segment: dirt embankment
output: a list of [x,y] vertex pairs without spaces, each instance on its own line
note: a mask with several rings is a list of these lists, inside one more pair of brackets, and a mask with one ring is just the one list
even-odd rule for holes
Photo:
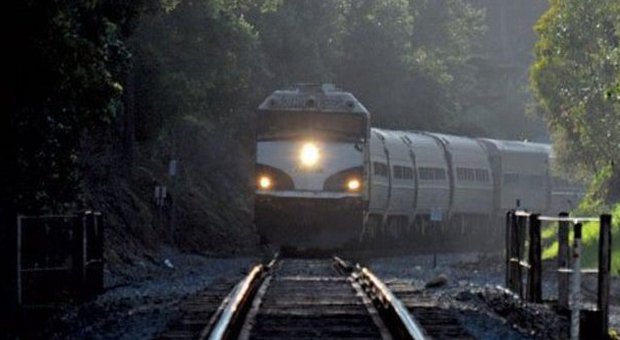
[[[153,259],[163,246],[175,248],[181,251],[211,255],[246,254],[256,252],[258,240],[252,222],[252,179],[253,155],[250,147],[245,146],[226,130],[191,121],[184,121],[156,142],[148,145],[134,143],[131,152],[124,150],[95,150],[90,146],[85,164],[84,199],[85,205],[103,212],[106,222],[105,243],[105,254],[109,270],[119,270],[145,260]],[[156,187],[165,187],[166,195],[157,204]],[[176,161],[175,170],[170,174],[170,161]]]

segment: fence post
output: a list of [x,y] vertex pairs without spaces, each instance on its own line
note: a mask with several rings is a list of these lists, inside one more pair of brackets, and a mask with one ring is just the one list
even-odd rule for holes
[[74,277],[75,291],[78,292],[78,297],[82,299],[85,284],[86,282],[86,258],[87,254],[86,249],[86,233],[89,211],[79,214],[75,220],[73,236],[72,269]]
[[542,287],[541,278],[542,274],[541,251],[541,223],[539,219],[539,214],[532,214],[529,218],[529,246],[528,261],[530,265],[528,273],[527,290],[527,299],[529,302],[540,303],[542,300]]
[[92,263],[89,269],[89,289],[91,289],[91,294],[95,294],[103,290],[103,268],[104,264],[103,255],[104,229],[102,214],[99,212],[92,213],[93,225],[92,236],[90,239],[92,243],[89,250],[89,259]]
[[[558,269],[568,270],[570,268],[569,261],[569,248],[568,244],[569,240],[569,221],[560,221],[558,229],[558,242],[559,246],[558,253]],[[569,309],[569,273],[560,271],[558,271],[558,307]],[[560,219],[566,218],[570,215],[564,211],[559,214]]]
[[516,270],[517,275],[516,280],[519,298],[524,298],[523,279],[523,269],[521,265],[521,261],[523,256],[525,245],[525,240],[527,221],[528,217],[524,216],[518,216],[517,223],[517,261],[516,265],[517,271]]
[[518,248],[519,244],[519,240],[518,225],[517,220],[518,218],[515,212],[513,212],[511,218],[510,250],[510,280],[509,289],[520,296],[520,287],[519,282],[520,278],[519,271],[519,250]]
[[576,223],[574,227],[573,256],[572,276],[571,285],[571,325],[570,336],[571,340],[580,340],[580,321],[581,299],[581,249],[582,227],[581,223]]
[[597,307],[600,312],[601,317],[600,332],[604,337],[605,339],[608,338],[609,308],[609,286],[610,288],[609,278],[611,258],[611,215],[605,214],[600,216],[599,252],[598,257],[599,262],[598,275],[598,286]]
[[514,211],[510,210],[506,213],[505,230],[505,266],[506,264],[505,271],[505,283],[506,287],[510,289],[512,280],[511,273],[511,261],[510,261],[512,253],[511,240],[513,212]]
[[17,217],[16,236],[16,282],[15,280],[16,286],[16,302],[18,309],[22,304],[22,279],[21,275],[22,257],[22,221],[23,219],[21,215]]

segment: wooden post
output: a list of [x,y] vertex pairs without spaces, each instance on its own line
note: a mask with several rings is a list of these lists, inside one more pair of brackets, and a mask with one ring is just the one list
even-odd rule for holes
[[538,303],[542,302],[542,284],[541,280],[542,276],[541,245],[541,224],[539,218],[539,214],[532,214],[529,218],[529,248],[528,261],[530,265],[528,273],[527,290],[527,300],[530,302]]
[[505,229],[505,286],[509,288],[511,287],[511,263],[510,261],[512,253],[511,240],[512,227],[513,211],[509,210],[506,214]]
[[104,262],[103,258],[104,228],[102,214],[96,211],[93,215],[93,242],[90,253],[93,260],[93,267],[91,270],[91,288],[93,289],[92,293],[95,294],[103,291],[103,270]]
[[17,216],[16,249],[16,302],[18,309],[22,304],[22,298],[23,298],[21,270],[22,260],[22,220],[23,220],[22,216]]
[[519,271],[519,265],[518,260],[519,254],[518,245],[519,245],[517,216],[514,212],[511,217],[510,250],[510,280],[508,288],[516,294],[520,294],[518,281],[520,280]]
[[571,314],[571,323],[570,336],[571,340],[580,340],[580,317],[582,305],[581,296],[581,268],[582,246],[581,242],[582,240],[582,223],[578,223],[573,226],[574,230],[572,261],[572,270],[570,294],[571,300],[570,304]]
[[[558,254],[558,269],[563,269],[567,270],[570,268],[569,261],[569,221],[559,221],[558,238],[559,247]],[[558,305],[559,307],[568,309],[569,305],[569,296],[568,292],[569,288],[569,274],[566,272],[562,272],[558,271]],[[559,215],[560,218],[567,218],[569,214],[565,212],[561,212]]]
[[517,259],[516,266],[516,286],[519,297],[523,299],[524,298],[523,281],[523,269],[521,265],[521,261],[523,256],[525,241],[525,231],[527,224],[527,217],[523,216],[518,216],[517,221],[516,230],[517,228],[516,236],[517,234],[516,251],[516,255]]
[[74,279],[75,291],[78,292],[78,296],[81,298],[83,294],[83,288],[86,281],[86,225],[88,222],[88,214],[91,212],[86,212],[76,217],[73,226],[74,230],[73,232],[72,249],[73,247],[72,256],[72,268]]
[[597,307],[600,312],[601,316],[600,332],[606,340],[609,334],[608,330],[609,316],[609,289],[610,285],[609,278],[611,259],[611,215],[606,214],[600,216],[599,254],[598,283]]

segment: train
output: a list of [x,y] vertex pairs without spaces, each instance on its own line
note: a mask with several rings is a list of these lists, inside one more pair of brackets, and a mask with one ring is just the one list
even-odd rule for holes
[[390,130],[370,127],[370,111],[350,93],[328,84],[299,84],[288,89],[276,90],[261,103],[257,109],[255,223],[262,242],[277,247],[290,247],[304,249],[331,249],[375,245],[390,246],[394,244],[411,245],[450,240],[461,243],[481,239],[492,245],[503,239],[501,225],[506,212],[515,208],[544,212],[568,211],[578,203],[584,193],[583,186],[556,178],[552,173],[553,152],[549,144],[467,137],[413,130]]

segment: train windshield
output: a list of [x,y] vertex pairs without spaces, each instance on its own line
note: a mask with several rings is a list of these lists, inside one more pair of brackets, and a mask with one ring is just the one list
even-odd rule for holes
[[325,140],[337,140],[366,141],[368,130],[367,126],[368,122],[366,116],[358,114],[337,113],[329,112],[284,112],[264,111],[259,113],[258,124],[258,140],[283,139],[311,136]]

